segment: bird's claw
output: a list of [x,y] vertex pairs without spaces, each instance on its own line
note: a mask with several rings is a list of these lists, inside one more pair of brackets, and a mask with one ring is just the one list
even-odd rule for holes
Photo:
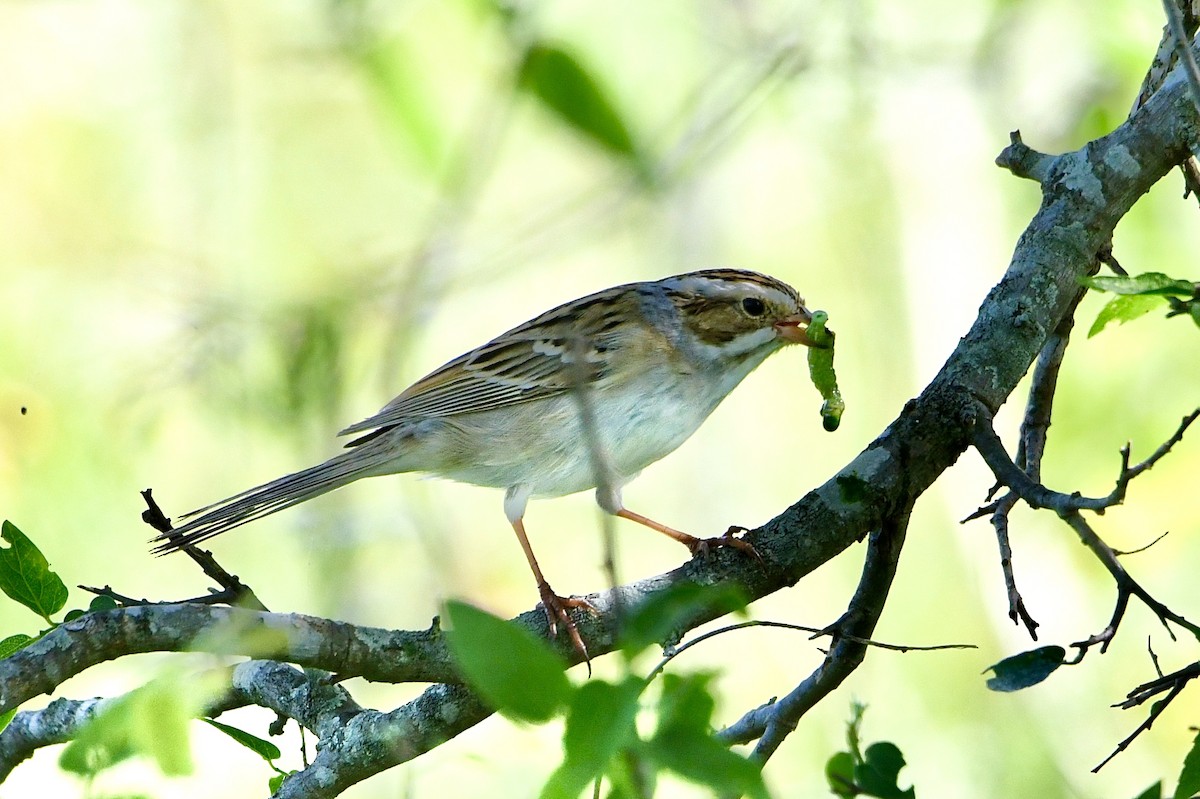
[[558,637],[558,624],[561,623],[574,648],[588,665],[590,670],[590,656],[574,622],[568,612],[568,608],[579,608],[598,614],[598,609],[586,599],[575,597],[562,597],[553,592],[548,583],[539,584],[540,599],[546,616],[551,637]]
[[687,543],[693,555],[699,555],[706,558],[710,556],[713,549],[724,547],[734,548],[751,556],[761,564],[765,562],[753,545],[744,539],[736,537],[738,533],[749,532],[748,528],[732,525],[722,536],[707,538],[694,538]]

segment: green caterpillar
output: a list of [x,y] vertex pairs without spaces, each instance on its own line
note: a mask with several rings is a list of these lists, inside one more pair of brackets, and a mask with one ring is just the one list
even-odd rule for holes
[[825,400],[821,408],[824,430],[832,432],[838,428],[845,404],[837,384],[833,363],[835,336],[834,332],[826,328],[828,314],[823,311],[817,311],[812,314],[812,319],[807,328],[807,336],[812,345],[808,350],[808,362],[811,381]]

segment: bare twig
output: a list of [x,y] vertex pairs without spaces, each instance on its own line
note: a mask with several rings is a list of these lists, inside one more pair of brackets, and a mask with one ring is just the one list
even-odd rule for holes
[[1109,572],[1116,583],[1118,594],[1113,614],[1109,624],[1103,631],[1083,641],[1071,644],[1080,650],[1075,662],[1081,660],[1089,648],[1097,644],[1101,644],[1101,652],[1106,651],[1122,619],[1130,597],[1136,597],[1153,612],[1174,639],[1174,634],[1167,622],[1173,623],[1200,638],[1200,627],[1174,612],[1156,599],[1125,570],[1115,553],[1087,523],[1078,511],[1059,514],[1078,534],[1081,540],[1097,557]]
[[1200,416],[1200,409],[1184,417],[1174,434],[1149,457],[1136,465],[1129,465],[1130,449],[1127,444],[1121,451],[1122,467],[1114,488],[1108,497],[1093,499],[1055,492],[1036,482],[1010,460],[992,426],[990,415],[985,409],[981,409],[974,432],[973,443],[998,479],[1031,507],[1052,509],[1067,523],[1110,573],[1117,585],[1117,597],[1113,613],[1105,629],[1085,640],[1073,644],[1079,651],[1074,662],[1079,662],[1092,646],[1099,645],[1103,653],[1112,641],[1128,607],[1129,598],[1136,597],[1154,613],[1173,637],[1168,621],[1200,636],[1200,628],[1174,612],[1150,595],[1122,566],[1115,551],[1099,536],[1083,518],[1080,511],[1086,509],[1099,513],[1123,500],[1131,480],[1151,468],[1181,440],[1188,427]]
[[[221,600],[206,598],[203,603],[208,604],[221,601],[257,610],[268,611],[267,607],[262,603],[252,589],[241,581],[237,576],[224,569],[216,560],[210,551],[201,549],[194,545],[187,545],[179,548],[198,565],[206,575],[215,581],[224,591],[213,592],[212,596],[221,596]],[[152,496],[152,488],[140,492],[148,507],[142,514],[142,520],[158,532],[170,534],[173,530],[170,518],[165,515]]]
[[112,599],[118,606],[127,607],[158,605],[192,604],[207,605],[236,605],[243,596],[242,592],[227,589],[218,591],[211,589],[209,594],[182,600],[174,600],[156,601],[145,598],[138,599],[120,594],[109,586],[97,587],[78,585],[77,587],[92,594]]
[[1113,253],[1111,241],[1107,246],[1101,249],[1097,256],[1097,260],[1101,263],[1109,267],[1114,274],[1121,276],[1127,276],[1128,272],[1119,262]]
[[1151,654],[1158,677],[1134,688],[1127,695],[1126,700],[1113,706],[1123,709],[1130,709],[1144,703],[1163,692],[1167,692],[1166,696],[1153,704],[1146,718],[1131,734],[1121,741],[1114,751],[1093,769],[1093,773],[1097,772],[1124,750],[1142,733],[1150,729],[1153,724],[1190,681],[1200,676],[1200,662],[1195,662],[1177,671],[1167,675],[1162,675],[1152,649]]
[[1146,682],[1130,690],[1125,700],[1113,706],[1123,709],[1130,709],[1142,704],[1163,692],[1168,690],[1177,685],[1181,686],[1200,676],[1200,662],[1194,662],[1178,670],[1166,675],[1160,674],[1154,679]]
[[1008,607],[1008,616],[1014,624],[1023,624],[1033,641],[1038,640],[1037,629],[1040,625],[1031,615],[1016,584],[1012,561],[1012,552],[1009,535],[1008,514],[1017,501],[1017,496],[1010,492],[996,503],[996,509],[992,516],[991,521],[996,537],[1000,554],[1000,563],[1005,584]]
[[1163,675],[1163,673],[1157,655],[1153,649],[1151,640],[1148,636],[1147,641],[1147,650],[1155,671],[1160,679]]
[[1183,688],[1182,683],[1171,687],[1170,692],[1166,697],[1153,705],[1147,717],[1131,734],[1121,741],[1118,745],[1105,759],[1092,769],[1092,773],[1097,773],[1109,762],[1122,752],[1142,733],[1150,729],[1156,720],[1173,700],[1179,695]]
[[837,637],[851,642],[882,649],[904,653],[912,651],[935,651],[959,649],[976,649],[977,645],[961,643],[954,644],[924,645],[893,644],[859,637],[838,631],[835,624],[822,628],[768,620],[752,620],[729,625],[705,633],[669,651],[648,675],[646,679],[652,679],[658,674],[674,659],[689,649],[714,637],[738,630],[756,627],[777,628],[809,633],[812,639],[825,636]]
[[1114,554],[1119,557],[1122,556],[1137,554],[1147,550],[1165,538],[1169,533],[1169,531],[1165,531],[1148,543],[1140,547],[1130,550],[1120,550],[1114,549]]
[[769,702],[749,712],[731,726],[718,733],[718,738],[730,744],[758,740],[752,757],[764,764],[795,727],[798,720],[821,699],[837,687],[863,660],[867,646],[861,641],[868,640],[880,616],[893,579],[906,533],[909,515],[906,509],[896,517],[886,521],[879,531],[870,535],[866,558],[858,587],[845,612],[839,620],[820,632],[833,634],[833,642],[821,666],[787,695],[779,700]]
[[[1051,422],[1058,377],[1074,325],[1074,314],[1086,291],[1079,288],[1067,311],[1043,346],[1033,372],[1015,463],[1032,481],[1040,481],[1041,467]],[[1008,520],[1010,512],[1018,500],[1017,494],[1011,490],[999,499],[963,521],[977,518],[991,510],[991,520],[1000,552],[1000,562],[1009,606],[1008,615],[1014,624],[1023,624],[1033,640],[1037,640],[1038,623],[1029,612],[1017,587],[1013,567]],[[989,501],[1004,483],[998,479],[988,496]],[[1111,256],[1111,244],[1102,249],[1098,260],[1103,260],[1105,251]]]
[[[1130,449],[1128,444],[1121,451],[1121,468],[1113,490],[1108,496],[1092,498],[1056,492],[1033,480],[1010,459],[993,427],[987,409],[982,409],[981,419],[975,427],[972,442],[998,479],[1014,490],[1022,500],[1035,509],[1046,508],[1054,510],[1062,515],[1072,511],[1089,510],[1101,514],[1108,508],[1123,502],[1131,480],[1151,468],[1181,440],[1188,427],[1200,416],[1200,408],[1185,416],[1174,434],[1149,457],[1135,465],[1130,466]],[[967,518],[977,518],[983,514],[984,508]]]

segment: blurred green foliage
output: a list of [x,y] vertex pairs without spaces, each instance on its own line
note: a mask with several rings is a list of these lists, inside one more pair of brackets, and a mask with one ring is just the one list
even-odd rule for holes
[[[645,647],[646,618],[679,601],[682,591],[702,602],[724,602],[724,591],[681,586],[667,599],[661,596],[634,610],[626,631],[634,636],[617,641],[626,657],[624,670],[612,682],[593,677],[577,687],[567,682],[562,663],[545,642],[534,638],[528,631],[462,602],[453,601],[446,604],[449,644],[466,681],[500,713],[525,722],[544,722],[561,713],[565,716],[562,764],[550,775],[540,795],[544,799],[575,799],[592,783],[607,780],[613,796],[632,798],[653,795],[662,773],[671,772],[715,792],[762,799],[768,795],[759,767],[712,736],[715,702],[711,688],[712,673],[661,673],[657,698],[646,696],[660,670],[643,679],[634,672],[631,659]],[[643,736],[637,727],[639,710],[653,722],[654,733]]]

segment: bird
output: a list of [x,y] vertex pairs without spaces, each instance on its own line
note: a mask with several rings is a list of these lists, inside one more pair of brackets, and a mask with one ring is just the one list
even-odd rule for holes
[[556,595],[542,573],[529,542],[523,521],[530,498],[554,498],[594,488],[599,506],[606,512],[641,524],[684,544],[694,555],[724,545],[758,555],[750,544],[729,534],[716,538],[697,538],[625,508],[621,489],[645,468],[678,448],[750,372],[775,352],[791,344],[814,346],[805,333],[813,316],[796,290],[779,279],[747,269],[714,268],[619,285],[561,304],[450,361],[414,383],[375,414],[339,432],[352,437],[343,452],[319,464],[247,490],[182,516],[183,524],[152,539],[157,555],[182,549],[366,477],[413,472],[426,473],[474,485],[504,489],[503,510],[518,539],[536,583],[552,637],[561,623],[586,660],[587,652],[567,609],[593,607],[585,599]]

